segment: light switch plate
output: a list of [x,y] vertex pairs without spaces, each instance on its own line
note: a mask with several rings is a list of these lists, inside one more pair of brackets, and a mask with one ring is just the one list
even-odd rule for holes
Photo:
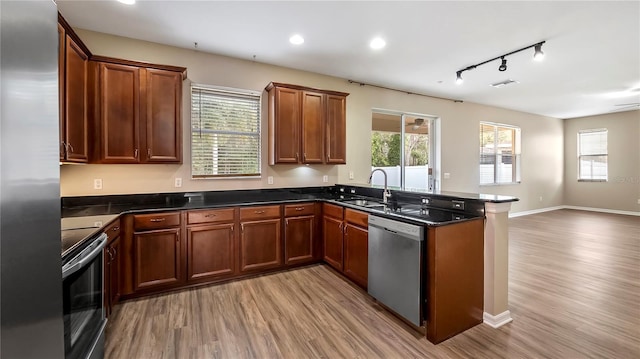
[[328,175],[323,175],[322,180],[322,182],[327,183],[328,181]]
[[444,179],[449,179],[450,177],[450,173],[444,173]]
[[354,178],[354,173],[353,171],[349,171],[349,180],[353,180]]

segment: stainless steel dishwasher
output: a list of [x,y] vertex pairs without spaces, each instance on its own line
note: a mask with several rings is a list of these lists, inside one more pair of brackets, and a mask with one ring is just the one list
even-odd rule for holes
[[423,318],[422,308],[423,298],[422,284],[424,227],[370,215],[368,219],[369,240],[368,253],[368,293],[381,303],[415,325],[422,326]]

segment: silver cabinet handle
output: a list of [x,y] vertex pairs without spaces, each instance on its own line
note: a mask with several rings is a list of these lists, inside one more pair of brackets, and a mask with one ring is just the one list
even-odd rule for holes
[[254,214],[263,214],[266,212],[263,210],[259,210],[254,211]]
[[138,159],[138,152],[139,152],[137,148],[134,150],[134,158]]
[[151,158],[151,150],[149,147],[147,150],[147,157],[150,158]]
[[296,207],[295,210],[298,211],[302,211],[306,208],[302,207]]
[[205,217],[208,218],[216,217],[216,214],[210,213],[211,214],[206,214]]
[[166,220],[166,218],[154,218],[150,219],[150,222],[162,222]]

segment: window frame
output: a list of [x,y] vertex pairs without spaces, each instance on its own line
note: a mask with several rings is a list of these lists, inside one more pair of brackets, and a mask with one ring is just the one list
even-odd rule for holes
[[[522,169],[521,152],[522,143],[521,136],[521,128],[518,126],[507,124],[484,121],[480,121],[479,126],[479,158],[478,162],[479,178],[479,186],[493,186],[512,185],[521,183],[521,167]],[[512,181],[508,182],[497,182],[498,176],[498,167],[497,165],[499,158],[503,156],[496,151],[492,156],[493,158],[493,181],[483,183],[480,167],[483,163],[483,155],[486,156],[482,150],[482,141],[480,137],[482,133],[482,126],[488,126],[493,127],[494,135],[494,147],[498,136],[499,129],[505,129],[513,131],[512,142],[512,155],[511,153],[512,170],[511,175]]]
[[[189,132],[190,140],[190,151],[191,180],[218,180],[241,179],[260,179],[262,175],[262,93],[258,91],[197,83],[191,83],[190,90],[190,128]],[[250,173],[244,174],[240,173],[224,174],[194,174],[194,132],[199,131],[194,128],[194,111],[193,102],[194,90],[204,90],[227,96],[237,96],[237,98],[253,98],[257,100],[256,117],[257,132],[253,136],[257,141],[256,155],[257,167],[257,173]],[[218,131],[214,130],[210,130],[206,132],[224,134],[229,135],[237,132],[232,131],[222,130]]]
[[[594,129],[589,129],[579,130],[577,133],[577,182],[608,182],[609,175],[608,168],[608,128],[596,128]],[[584,155],[581,152],[581,143],[582,135],[589,134],[597,133],[602,131],[605,135],[605,140],[606,142],[605,147],[606,153],[603,153]],[[582,178],[581,168],[582,170],[581,161],[582,157],[605,157],[606,159],[605,165],[606,174],[604,179],[599,179],[593,178],[593,164],[591,167],[591,178]]]

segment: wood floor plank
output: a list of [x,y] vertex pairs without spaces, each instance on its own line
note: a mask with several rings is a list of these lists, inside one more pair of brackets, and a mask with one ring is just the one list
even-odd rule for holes
[[481,324],[436,346],[383,309],[367,294],[323,264],[219,285],[209,286],[125,302],[116,307],[108,325],[105,357],[109,359],[132,358],[398,358],[640,358],[640,221],[639,217],[569,210],[561,210],[510,219],[509,301],[513,322],[497,329]]

